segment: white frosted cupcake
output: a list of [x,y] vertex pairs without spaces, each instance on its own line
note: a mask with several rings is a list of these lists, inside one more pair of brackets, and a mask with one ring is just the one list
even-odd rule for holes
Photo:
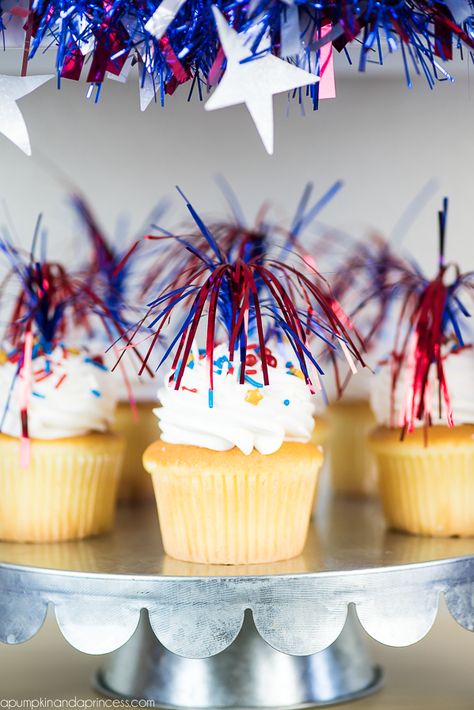
[[[92,357],[86,353],[59,346],[49,355],[34,350],[30,368],[18,370],[18,359],[15,354],[4,356],[0,371],[0,539],[22,542],[47,542],[81,538],[110,530],[113,525],[117,487],[123,450],[122,438],[111,432],[116,404],[111,378],[100,357]],[[27,415],[24,409],[26,395],[27,399]]]
[[439,384],[433,367],[425,399],[431,402],[431,426],[427,427],[422,420],[414,420],[414,431],[401,434],[405,421],[407,406],[411,401],[413,373],[407,368],[402,368],[395,384],[393,377],[393,362],[381,367],[380,372],[374,379],[371,402],[378,426],[370,437],[370,444],[376,456],[379,473],[381,495],[387,522],[391,527],[413,533],[437,536],[474,535],[474,348],[470,346],[452,351],[443,358],[443,365],[455,426],[449,426],[450,413],[443,398],[438,396]]
[[174,372],[159,392],[161,407],[154,411],[160,420],[161,438],[145,451],[144,466],[152,474],[165,550],[171,557],[194,562],[236,564],[278,561],[298,555],[304,546],[315,493],[317,480],[323,457],[320,449],[310,443],[314,425],[312,396],[299,370],[287,356],[268,355],[271,361],[270,385],[263,385],[261,362],[256,350],[248,350],[245,384],[240,384],[239,367],[228,362],[228,347],[219,346],[214,350],[212,407],[209,400],[209,365],[203,353],[195,351],[189,358],[179,389],[175,389]]

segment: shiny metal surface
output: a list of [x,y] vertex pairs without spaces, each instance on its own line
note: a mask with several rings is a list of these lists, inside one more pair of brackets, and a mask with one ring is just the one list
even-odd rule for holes
[[91,574],[108,575],[167,576],[193,577],[286,575],[349,571],[415,564],[474,555],[474,538],[425,538],[387,531],[377,502],[340,499],[332,503],[316,516],[311,526],[305,550],[301,556],[287,561],[265,565],[230,566],[193,564],[170,559],[164,553],[154,504],[120,509],[115,530],[112,534],[77,542],[32,545],[0,542],[0,566],[11,565]]
[[376,691],[381,685],[381,671],[371,665],[359,625],[351,613],[339,638],[326,650],[311,656],[290,656],[274,650],[264,642],[256,631],[251,615],[247,613],[239,636],[228,649],[208,659],[187,659],[170,653],[157,641],[146,616],[142,615],[137,631],[126,645],[111,655],[106,666],[96,675],[94,686],[103,694],[114,697],[154,700],[157,707],[202,708],[297,708],[328,705],[354,699]]
[[328,647],[337,639],[344,625],[349,604],[354,604],[363,627],[378,641],[398,646],[414,643],[427,633],[435,618],[440,594],[444,594],[451,613],[465,628],[474,629],[474,540],[415,538],[385,531],[377,505],[341,501],[319,515],[310,532],[306,549],[299,558],[278,564],[238,567],[192,565],[172,560],[163,555],[155,510],[138,508],[121,511],[115,534],[89,541],[48,545],[28,545],[0,544],[0,639],[8,643],[20,643],[35,634],[42,624],[48,604],[53,604],[60,629],[69,642],[81,651],[100,654],[116,650],[131,637],[137,626],[141,609],[148,609],[152,629],[165,648],[188,658],[206,658],[227,649],[239,634],[246,609],[251,609],[258,633],[276,650],[293,655],[313,654]]

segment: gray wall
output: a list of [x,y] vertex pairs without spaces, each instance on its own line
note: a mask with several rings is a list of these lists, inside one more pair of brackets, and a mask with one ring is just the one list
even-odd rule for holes
[[219,213],[225,204],[212,179],[216,173],[223,173],[233,186],[250,217],[267,197],[277,204],[282,216],[291,213],[306,180],[313,180],[321,190],[338,177],[345,179],[345,189],[324,213],[324,221],[361,235],[371,226],[389,232],[408,203],[431,177],[438,179],[439,189],[409,232],[406,242],[428,269],[435,264],[436,210],[443,194],[450,195],[449,255],[463,262],[463,268],[474,267],[472,212],[474,193],[472,176],[474,111],[469,74],[464,70],[456,83],[442,82],[431,92],[423,80],[410,92],[398,72],[379,68],[369,77],[345,70],[337,83],[338,99],[322,102],[320,110],[301,117],[297,104],[291,104],[288,119],[286,97],[275,99],[275,156],[266,156],[246,109],[241,106],[208,114],[197,100],[186,103],[186,89],[171,98],[165,110],[152,103],[144,114],[139,112],[137,78],[124,85],[109,80],[97,106],[85,99],[85,85],[66,82],[58,93],[54,80],[21,101],[33,147],[33,158],[27,158],[0,136],[0,193],[23,240],[28,243],[37,211],[44,211],[52,238],[66,251],[77,247],[77,231],[65,203],[66,178],[83,189],[107,229],[113,231],[119,213],[129,213],[132,226],[137,228],[159,196],[171,195],[176,208],[167,223],[184,216],[184,209],[173,189],[178,182],[203,214]]

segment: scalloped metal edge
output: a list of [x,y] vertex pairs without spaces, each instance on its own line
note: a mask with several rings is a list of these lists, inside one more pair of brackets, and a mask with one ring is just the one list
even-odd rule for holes
[[381,643],[392,646],[407,646],[417,642],[429,632],[436,618],[440,595],[444,596],[449,612],[462,627],[474,631],[474,557],[418,565],[367,571],[279,577],[191,578],[107,577],[54,573],[41,570],[0,566],[0,640],[6,643],[22,643],[35,635],[43,624],[49,604],[53,605],[59,627],[66,640],[77,649],[87,654],[102,654],[114,651],[128,641],[137,627],[141,609],[147,609],[152,627],[159,641],[172,652],[190,658],[206,658],[225,650],[236,638],[242,626],[245,609],[251,609],[256,628],[264,640],[277,650],[292,655],[309,655],[325,649],[338,637],[345,623],[348,605],[354,605],[361,624],[368,634]]

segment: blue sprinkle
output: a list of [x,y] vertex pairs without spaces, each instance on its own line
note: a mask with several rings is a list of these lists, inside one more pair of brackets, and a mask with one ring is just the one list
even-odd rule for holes
[[221,357],[214,361],[214,365],[220,370],[219,374],[222,374],[222,369],[225,363],[229,363],[230,365],[230,362],[227,356],[221,356]]
[[195,364],[194,360],[190,360],[187,365],[189,367],[187,368],[193,369],[195,365]]
[[287,361],[285,366],[288,368],[289,368],[293,367],[293,363],[291,361]]
[[289,399],[285,399],[283,402],[283,403],[285,406],[289,406],[290,402],[290,400]]
[[214,396],[214,394],[213,390],[209,390],[208,393],[208,404],[209,408],[213,408]]
[[45,373],[48,373],[48,375],[51,371],[51,363],[49,359],[48,358],[45,362]]
[[46,395],[33,391],[32,394],[33,396],[44,399],[46,398]]
[[101,395],[100,391],[96,389],[92,389],[91,392],[95,397],[100,397]]
[[258,382],[257,381],[252,379],[250,376],[246,375],[245,376],[245,380],[254,386],[258,388],[262,388],[263,386],[263,384]]
[[206,354],[206,350],[201,348],[200,347],[199,351],[198,351],[200,356],[205,356]]

